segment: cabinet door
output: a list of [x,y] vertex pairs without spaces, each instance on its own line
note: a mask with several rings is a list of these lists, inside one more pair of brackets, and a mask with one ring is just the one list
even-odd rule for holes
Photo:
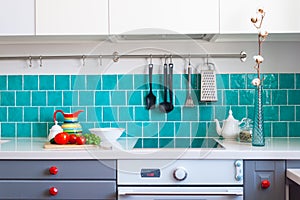
[[300,7],[300,1],[294,0],[253,0],[249,1],[233,0],[227,0],[225,1],[220,1],[220,33],[257,33],[256,29],[250,21],[251,17],[255,16],[256,12],[260,7],[264,8],[266,15],[263,25],[268,32],[273,33],[295,33],[300,32],[300,19],[298,14]]
[[108,0],[36,0],[36,34],[39,35],[104,35],[108,35]]
[[34,25],[34,0],[0,0],[0,35],[4,36],[7,35],[7,36],[12,35],[34,35],[35,28]]
[[164,1],[158,0],[110,0],[110,12],[111,34],[182,34],[217,33],[219,32],[219,4],[218,0],[162,0]]
[[[273,161],[267,160],[269,161],[244,161],[244,175],[245,173],[244,182],[244,200],[251,200],[255,199],[260,200],[270,200],[268,199],[277,200],[281,200],[285,198],[285,161]],[[265,184],[261,185],[263,181],[269,181],[270,185],[269,187],[262,187],[267,185]]]

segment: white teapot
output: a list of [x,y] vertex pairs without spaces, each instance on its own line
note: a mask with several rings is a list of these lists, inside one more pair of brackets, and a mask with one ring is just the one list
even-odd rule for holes
[[216,118],[214,121],[216,122],[216,129],[217,133],[225,139],[235,139],[237,138],[240,131],[240,127],[238,126],[247,118],[244,118],[240,121],[236,120],[233,116],[232,114],[232,110],[229,110],[229,115],[227,119],[225,120],[223,120],[223,126],[221,127],[219,122]]

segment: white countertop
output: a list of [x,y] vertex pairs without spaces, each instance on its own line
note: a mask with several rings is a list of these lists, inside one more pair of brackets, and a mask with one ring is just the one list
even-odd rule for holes
[[180,159],[257,159],[300,159],[300,138],[266,138],[266,145],[263,147],[254,147],[250,144],[246,143],[242,143],[230,140],[218,140],[225,149],[188,149],[180,148],[172,149],[168,148],[158,149],[143,149],[125,150],[119,147],[111,149],[101,148],[101,147],[89,149],[78,149],[48,150],[43,148],[44,143],[47,142],[47,138],[19,138],[15,139],[7,138],[2,138],[2,140],[10,140],[9,142],[1,143],[0,146],[0,159]]

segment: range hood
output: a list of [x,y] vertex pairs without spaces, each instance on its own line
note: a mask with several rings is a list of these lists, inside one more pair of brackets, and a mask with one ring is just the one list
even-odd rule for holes
[[208,42],[213,41],[213,39],[215,36],[215,34],[123,34],[119,35],[111,35],[110,34],[109,39],[111,42],[126,41],[130,41],[149,40],[200,40]]

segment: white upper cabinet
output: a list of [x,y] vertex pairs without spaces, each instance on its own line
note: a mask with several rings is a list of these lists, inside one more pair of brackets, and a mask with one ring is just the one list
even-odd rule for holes
[[0,35],[4,36],[19,35],[34,35],[35,31],[34,22],[35,21],[34,16],[35,16],[34,9],[34,0],[0,0]]
[[110,0],[110,33],[113,34],[188,34],[211,33],[219,33],[219,0]]
[[257,31],[253,25],[250,21],[251,17],[255,16],[257,10],[261,7],[265,10],[266,14],[264,20],[263,25],[268,32],[273,33],[300,33],[300,18],[298,13],[300,9],[300,1],[296,0],[220,0],[220,33],[228,34],[235,33],[256,33]]
[[36,34],[39,35],[108,35],[108,0],[36,0]]

